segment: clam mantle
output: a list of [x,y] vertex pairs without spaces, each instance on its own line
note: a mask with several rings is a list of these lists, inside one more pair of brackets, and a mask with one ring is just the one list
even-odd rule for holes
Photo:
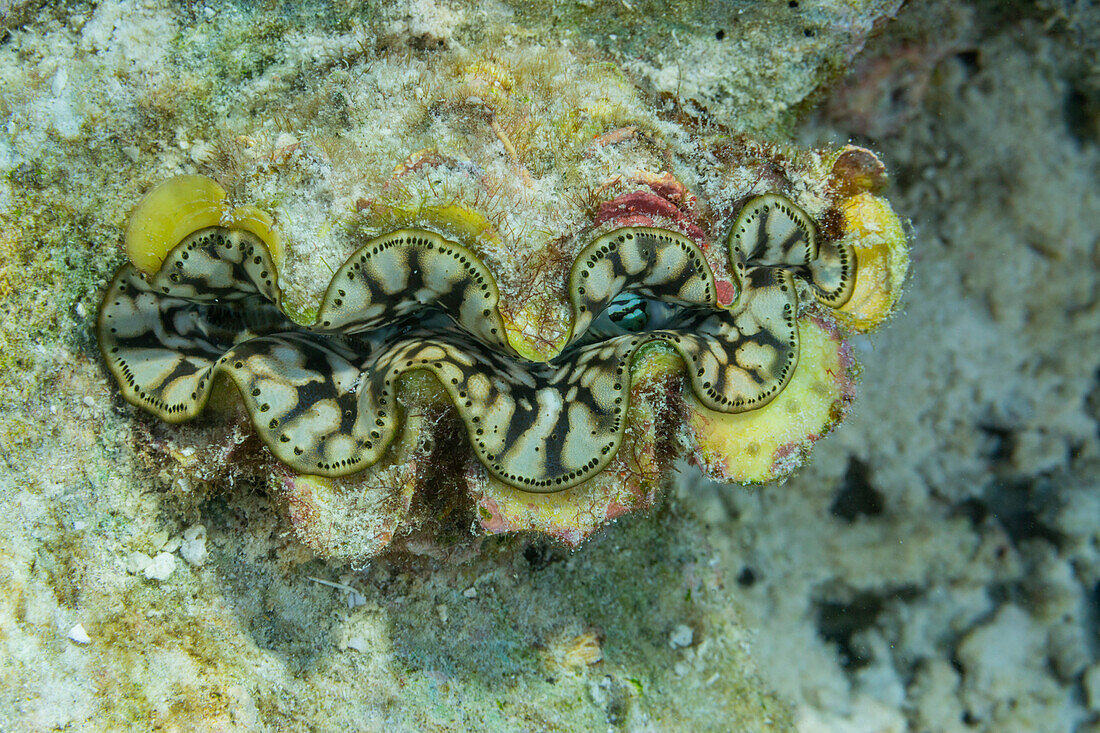
[[173,423],[195,417],[208,401],[215,378],[225,377],[234,383],[263,442],[280,461],[300,473],[337,477],[371,468],[403,429],[396,388],[403,373],[422,369],[437,378],[462,420],[475,456],[494,477],[514,487],[536,493],[576,487],[604,469],[619,449],[626,426],[635,354],[651,343],[668,347],[679,356],[695,399],[709,410],[737,414],[767,406],[790,381],[799,359],[795,273],[805,274],[821,304],[844,305],[853,287],[855,259],[847,243],[820,246],[809,218],[785,198],[771,194],[747,201],[732,230],[730,248],[737,296],[729,306],[719,306],[714,277],[698,245],[677,232],[651,227],[618,227],[585,247],[570,270],[567,289],[573,316],[565,350],[544,363],[525,359],[508,343],[494,276],[472,251],[426,230],[402,230],[367,241],[334,273],[315,323],[300,327],[281,312],[275,262],[262,238],[246,230],[219,226],[199,229],[174,247],[151,276],[132,264],[122,267],[109,288],[99,318],[99,345],[127,400]]
[[[509,503],[527,508],[518,526],[535,528],[545,510],[522,495],[564,492],[566,498],[548,501],[553,513],[601,485],[604,499],[627,488],[650,499],[672,457],[689,448],[698,462],[718,477],[760,482],[790,469],[789,453],[801,451],[827,430],[850,398],[853,363],[841,339],[837,320],[878,323],[891,296],[879,270],[857,266],[877,244],[866,236],[822,238],[810,217],[786,196],[772,193],[747,199],[732,222],[723,248],[659,226],[614,226],[582,246],[563,283],[571,316],[561,346],[542,360],[513,335],[518,331],[502,309],[495,274],[472,249],[430,230],[406,228],[366,239],[333,274],[313,323],[297,324],[283,309],[277,269],[283,251],[271,217],[252,206],[229,210],[215,181],[185,175],[156,187],[136,211],[127,236],[131,262],[120,269],[106,293],[98,320],[99,346],[126,399],[171,423],[193,419],[203,410],[218,379],[234,384],[257,433],[272,455],[299,477],[291,487],[311,477],[336,479],[393,465],[382,457],[425,441],[423,422],[404,417],[428,402],[454,409],[480,470],[464,469],[487,529],[510,529]],[[816,415],[806,399],[782,400],[788,386],[817,378]],[[575,516],[541,528],[566,539],[585,537]],[[875,313],[844,313],[854,291],[865,295],[855,306],[866,308],[868,287],[876,288]],[[415,372],[430,375],[427,400],[406,384]],[[724,281],[707,261],[714,250],[727,252]],[[762,456],[766,465],[745,473],[737,454]],[[661,198],[631,198],[643,212]],[[898,249],[896,236],[879,258],[883,261]],[[589,531],[614,514],[608,505]],[[800,331],[809,335],[811,350],[800,349]],[[630,444],[630,459],[618,455]]]

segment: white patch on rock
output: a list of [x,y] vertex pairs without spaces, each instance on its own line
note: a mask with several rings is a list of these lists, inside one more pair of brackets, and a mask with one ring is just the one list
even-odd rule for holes
[[78,623],[68,631],[67,637],[74,642],[82,645],[91,643],[91,639],[82,625]]
[[670,634],[669,639],[669,646],[674,649],[682,648],[690,646],[693,642],[694,634],[692,628],[684,624],[680,624],[675,627]]
[[187,529],[183,534],[183,539],[180,549],[180,554],[188,564],[197,567],[203,565],[208,556],[206,545],[207,534],[204,525],[198,524]]
[[370,644],[364,639],[360,637],[352,637],[346,641],[346,647],[361,653],[365,652],[370,648]]
[[153,561],[150,556],[142,552],[135,551],[128,554],[125,560],[125,565],[128,572],[135,574],[142,573]]
[[173,572],[176,566],[176,560],[173,554],[162,552],[151,560],[150,564],[144,569],[144,574],[147,579],[154,579],[162,582],[168,579]]

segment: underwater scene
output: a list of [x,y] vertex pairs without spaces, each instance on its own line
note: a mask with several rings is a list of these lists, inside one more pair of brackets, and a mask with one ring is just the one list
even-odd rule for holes
[[0,0],[0,731],[667,731],[1100,733],[1100,7],[1085,0],[496,0],[490,1]]

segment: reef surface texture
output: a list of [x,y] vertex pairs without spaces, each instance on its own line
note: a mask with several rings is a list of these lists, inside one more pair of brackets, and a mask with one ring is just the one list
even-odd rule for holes
[[[415,0],[378,6],[104,3],[1,3],[0,294],[0,456],[0,728],[7,730],[550,730],[1051,731],[1100,729],[1099,609],[1100,229],[1100,18],[1079,3],[901,2],[681,3],[507,3],[471,5]],[[559,353],[571,335],[569,303],[549,296],[584,244],[561,234],[665,225],[707,258],[718,301],[737,264],[709,249],[733,219],[732,199],[783,189],[823,227],[889,239],[883,192],[914,232],[912,284],[886,330],[839,345],[834,322],[813,315],[800,322],[800,350],[820,370],[792,377],[779,406],[826,431],[851,402],[856,352],[864,374],[852,415],[824,441],[796,429],[779,437],[745,415],[710,414],[688,400],[678,436],[699,442],[691,457],[707,475],[746,483],[788,477],[753,489],[716,483],[683,464],[668,493],[652,477],[673,467],[659,436],[667,434],[670,353],[647,350],[618,469],[629,481],[597,485],[598,505],[519,497],[514,487],[470,468],[474,512],[439,487],[456,478],[440,467],[466,437],[432,381],[407,375],[408,429],[434,438],[401,444],[362,481],[297,474],[268,462],[240,401],[210,399],[204,419],[171,426],[123,402],[95,344],[96,311],[136,232],[126,230],[135,204],[158,183],[185,174],[218,217],[260,238],[279,268],[281,309],[299,323],[314,323],[327,286],[348,255],[347,240],[424,227],[470,245],[499,281],[506,346],[531,359]],[[844,168],[851,190],[836,190],[835,158],[786,147],[794,139],[806,150],[874,149],[891,170],[890,185],[867,160]],[[866,313],[894,310],[857,286],[843,327],[867,331]],[[159,268],[163,252],[134,246],[134,267]],[[817,442],[813,461],[791,475],[806,445]],[[249,328],[276,315],[249,309]],[[227,323],[218,311],[201,328]]]

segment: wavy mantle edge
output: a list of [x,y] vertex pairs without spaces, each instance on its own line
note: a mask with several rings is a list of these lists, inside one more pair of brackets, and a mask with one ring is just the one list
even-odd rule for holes
[[[507,342],[495,278],[474,252],[431,231],[404,228],[370,240],[355,251],[332,277],[313,325],[297,325],[283,313],[274,262],[262,240],[249,232],[212,227],[191,234],[172,249],[152,279],[130,265],[122,266],[109,287],[97,322],[100,349],[126,400],[172,423],[194,418],[206,407],[214,377],[223,375],[234,383],[263,442],[279,460],[300,473],[338,477],[372,467],[397,436],[402,420],[395,396],[396,377],[417,369],[431,372],[447,392],[462,419],[475,454],[493,476],[520,490],[543,493],[569,489],[595,476],[611,461],[623,439],[634,355],[646,344],[662,341],[678,353],[699,402],[719,412],[740,412],[765,406],[788,382],[798,361],[797,300],[792,271],[807,275],[820,303],[837,308],[851,291],[855,260],[850,250],[834,242],[815,272],[821,251],[810,218],[784,197],[769,194],[748,201],[731,229],[729,252],[739,291],[729,307],[718,306],[713,274],[700,247],[682,234],[654,227],[621,227],[597,238],[577,255],[567,279],[572,316],[566,348],[548,363],[523,359]],[[698,309],[693,323],[704,335],[665,330],[615,337],[596,344],[576,345],[590,324],[615,296],[628,291]],[[447,314],[458,328],[442,334],[412,330],[361,355],[347,343],[433,305]],[[244,316],[231,343],[218,357],[209,335],[218,308]],[[517,398],[498,387],[502,379],[527,390]],[[193,317],[192,328],[164,329],[167,320],[178,326],[186,313]],[[162,349],[132,345],[152,333]],[[476,368],[480,360],[488,361],[493,380]],[[355,363],[381,350],[373,362]]]

